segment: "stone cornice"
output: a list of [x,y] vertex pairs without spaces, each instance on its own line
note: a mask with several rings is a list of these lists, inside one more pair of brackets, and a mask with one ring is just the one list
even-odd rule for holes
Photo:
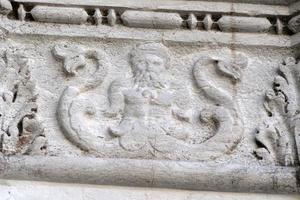
[[[7,15],[9,19],[2,18],[2,28],[14,34],[38,34],[53,35],[62,34],[59,27],[65,24],[69,24],[74,31],[68,32],[69,36],[112,38],[143,39],[138,37],[139,32],[143,32],[145,27],[151,34],[150,39],[157,41],[166,40],[190,43],[195,42],[216,42],[226,44],[275,46],[282,47],[286,47],[295,46],[295,40],[289,36],[295,33],[288,29],[291,12],[295,13],[297,11],[298,3],[294,3],[290,7],[281,5],[265,5],[238,3],[222,2],[196,1],[176,1],[176,5],[172,0],[162,1],[151,1],[147,0],[143,1],[134,0],[130,1],[110,1],[106,0],[100,1],[92,0],[84,1],[78,0],[74,1],[68,0],[63,1],[45,0],[13,0],[12,3],[14,11]],[[72,20],[67,18],[66,11],[75,16]],[[57,14],[50,16],[45,16],[51,12],[57,12]],[[152,17],[158,19],[155,23],[151,24]],[[77,24],[85,24],[86,28],[76,25]],[[158,18],[165,18],[164,22],[160,22]],[[132,31],[138,33],[130,36]],[[42,22],[37,24],[35,21]],[[23,29],[19,29],[20,25]]]
[[288,47],[292,45],[290,36],[282,35],[271,35],[262,33],[258,34],[250,33],[229,33],[208,31],[172,30],[164,30],[146,29],[148,33],[148,38],[144,37],[145,29],[133,29],[126,27],[117,26],[113,27],[109,26],[87,26],[77,25],[65,26],[62,24],[57,24],[54,26],[48,26],[47,24],[30,22],[23,22],[15,21],[13,24],[7,23],[11,20],[3,19],[0,22],[1,27],[5,30],[6,33],[14,35],[38,35],[53,36],[76,37],[87,37],[103,39],[122,39],[146,41],[145,40],[157,41],[174,42],[190,44],[201,43],[224,44],[226,45],[233,44],[237,46],[253,46]]
[[254,16],[289,16],[289,9],[287,6],[277,5],[267,5],[247,4],[241,3],[219,2],[195,1],[190,1],[178,0],[174,5],[174,1],[170,0],[162,1],[156,1],[146,0],[142,1],[136,0],[120,0],[122,1],[114,0],[101,0],[103,1],[91,0],[84,1],[78,0],[68,0],[64,1],[46,0],[47,1],[39,0],[13,0],[12,2],[27,4],[32,5],[51,5],[73,7],[96,8],[111,9],[124,10],[128,9],[135,10],[163,11],[176,12],[191,13],[189,12],[206,13],[231,14]]
[[[297,0],[179,0],[182,1],[188,2],[192,1],[197,2],[197,1],[217,3],[218,2],[235,3],[239,3],[256,4],[274,5],[289,5],[293,3],[297,2]],[[162,3],[166,1],[179,1],[177,0],[162,0],[164,1],[154,0],[156,1],[151,1],[153,2],[157,1]],[[149,2],[149,0],[141,0],[138,2]],[[127,0],[122,0],[119,2],[123,3],[121,2],[130,2]],[[92,1],[97,2],[93,0],[88,0],[88,1]],[[44,0],[38,0],[41,2]],[[103,2],[105,1],[101,0],[101,2]],[[13,0],[11,1],[16,1],[14,0]]]

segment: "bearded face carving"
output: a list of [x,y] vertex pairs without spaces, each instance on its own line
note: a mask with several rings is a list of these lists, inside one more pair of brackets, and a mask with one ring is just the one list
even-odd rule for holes
[[[111,84],[111,107],[113,111],[118,111],[123,113],[123,117],[119,125],[115,127],[110,127],[110,132],[115,136],[120,137],[120,142],[123,147],[128,150],[136,150],[141,148],[146,144],[149,139],[153,138],[157,135],[172,135],[179,138],[186,138],[188,134],[183,127],[176,126],[174,115],[179,116],[178,110],[172,101],[173,92],[166,74],[169,63],[169,56],[168,49],[160,43],[146,43],[138,46],[131,51],[130,58],[133,76],[131,80],[125,80],[122,85],[119,80]],[[188,121],[188,117],[181,112],[181,117]],[[120,100],[123,102],[113,102],[114,99]],[[124,106],[122,107],[116,108],[116,106]]]
[[165,74],[169,64],[169,56],[168,49],[164,46],[160,44],[154,43],[150,43],[148,44],[144,44],[136,47],[132,51],[130,55],[130,60],[135,83],[140,87],[148,87],[161,88],[167,86],[165,80]]

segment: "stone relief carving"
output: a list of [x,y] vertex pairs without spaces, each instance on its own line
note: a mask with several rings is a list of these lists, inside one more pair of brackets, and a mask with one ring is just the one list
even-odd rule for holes
[[[247,66],[248,61],[244,54],[238,53],[232,58],[225,60],[208,57],[202,57],[194,64],[192,72],[198,89],[204,93],[206,97],[212,101],[212,105],[201,111],[179,107],[174,101],[177,91],[176,82],[168,72],[169,65],[171,57],[168,48],[159,43],[142,43],[133,48],[129,57],[132,73],[130,77],[118,78],[110,82],[107,94],[109,104],[107,108],[97,109],[91,99],[83,97],[83,93],[93,90],[103,82],[110,66],[106,55],[102,50],[86,49],[75,46],[55,46],[53,53],[56,58],[62,59],[65,72],[69,75],[77,76],[76,70],[80,67],[88,67],[86,59],[90,58],[97,61],[96,71],[87,77],[75,77],[84,79],[83,84],[66,87],[60,99],[57,111],[57,118],[64,133],[69,140],[80,148],[95,155],[117,157],[144,158],[158,158],[188,160],[207,160],[215,158],[232,151],[242,138],[243,132],[243,126],[238,115],[238,107],[232,94],[211,84],[207,79],[203,69],[212,67],[222,76],[231,79],[233,86],[240,80],[242,69]],[[91,118],[96,118],[100,116],[101,120],[112,120],[118,122],[113,125],[108,125],[102,134],[100,140],[97,136],[97,130],[88,125]],[[205,138],[200,130],[202,125],[210,126],[216,132]],[[187,94],[184,98],[188,99],[192,98]],[[187,91],[187,87],[182,90]]]
[[1,138],[0,142],[1,146],[1,152],[6,155],[19,154],[41,154],[45,153],[47,145],[43,127],[36,116],[37,110],[35,86],[30,76],[29,65],[29,60],[20,49],[12,52],[8,51],[5,54],[0,60],[0,82],[1,80],[0,89],[1,96],[0,101],[0,111],[1,133],[0,131]]
[[[9,49],[0,59],[0,179],[21,179],[60,182],[149,187],[160,187],[206,191],[210,190],[243,192],[288,193],[299,193],[300,128],[299,115],[299,64],[292,58],[288,58],[279,66],[273,86],[267,82],[273,82],[274,63],[288,55],[298,57],[299,14],[296,10],[300,4],[274,6],[255,0],[256,4],[247,4],[229,1],[143,1],[21,0],[0,0],[1,51]],[[24,51],[8,51],[14,47],[30,49],[33,59]],[[263,106],[261,92],[270,87],[266,93]],[[256,134],[250,134],[257,125]],[[255,148],[256,158],[252,153]],[[260,119],[262,113],[266,118]]]
[[[299,107],[298,98],[300,75],[300,70],[299,63],[297,64],[295,59],[291,57],[284,59],[284,63],[279,65],[278,74],[274,79],[273,88],[266,92],[264,107],[269,117],[256,131],[256,141],[260,147],[255,151],[256,155],[266,163],[270,164],[285,165],[285,166],[294,165],[296,160],[298,160],[295,155],[299,154]],[[298,148],[298,152],[293,151]]]
[[[91,117],[95,114],[95,110],[92,104],[84,105],[84,100],[77,105],[74,103],[74,99],[82,93],[86,92],[93,89],[98,86],[102,83],[109,67],[109,63],[106,55],[103,51],[99,50],[87,50],[83,48],[78,47],[74,47],[59,45],[61,46],[56,46],[53,50],[53,54],[59,59],[63,60],[63,67],[66,73],[71,76],[77,76],[77,69],[81,67],[86,67],[86,60],[90,58],[97,62],[97,67],[96,71],[87,77],[83,77],[85,84],[81,85],[74,86],[70,86],[65,89],[59,101],[59,105],[57,111],[57,116],[59,123],[65,134],[67,138],[71,140],[75,144],[82,149],[88,151],[94,148],[91,143],[87,141],[88,133],[84,133],[85,130],[80,127],[80,124],[84,123],[84,120],[71,118],[70,109],[74,109],[78,112],[83,112],[87,117]],[[74,127],[72,119],[74,121]],[[78,128],[77,123],[79,126]]]

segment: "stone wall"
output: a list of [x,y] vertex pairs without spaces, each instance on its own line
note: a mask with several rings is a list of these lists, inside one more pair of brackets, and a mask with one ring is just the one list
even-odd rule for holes
[[[193,1],[175,0],[155,1],[145,0],[99,1],[65,0],[61,1],[47,0],[0,0],[0,123],[0,178],[4,180],[45,181],[61,183],[107,185],[131,187],[142,187],[195,190],[195,195],[207,195],[199,191],[299,194],[300,132],[300,95],[300,27],[300,4],[296,1]],[[11,182],[21,189],[28,183],[29,187],[45,183]],[[209,193],[212,197],[220,194],[226,198],[226,193]],[[58,186],[45,184],[47,188],[55,190]],[[101,186],[97,191],[107,190]],[[242,194],[238,198],[249,198]],[[182,192],[183,197],[190,193]]]

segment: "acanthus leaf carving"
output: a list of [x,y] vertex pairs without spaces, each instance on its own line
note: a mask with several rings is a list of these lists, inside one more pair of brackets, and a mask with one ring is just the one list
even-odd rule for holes
[[299,122],[299,105],[298,101],[299,79],[300,76],[299,63],[297,64],[295,58],[289,57],[284,60],[283,64],[280,64],[278,68],[278,74],[274,79],[272,89],[267,91],[265,97],[264,107],[268,115],[268,117],[261,126],[257,129],[255,137],[259,147],[255,152],[259,158],[263,160],[263,162],[270,164],[288,166],[296,164],[297,160],[296,155],[300,153],[295,150],[299,147],[299,135],[298,130]]
[[0,115],[1,127],[1,152],[6,155],[19,154],[44,154],[47,146],[47,141],[44,133],[44,129],[37,116],[37,106],[36,101],[37,95],[35,91],[35,85],[30,76],[29,65],[29,61],[27,57],[23,55],[25,53],[17,49],[16,53],[7,51],[5,57],[6,59],[1,58],[0,80],[1,82]]

